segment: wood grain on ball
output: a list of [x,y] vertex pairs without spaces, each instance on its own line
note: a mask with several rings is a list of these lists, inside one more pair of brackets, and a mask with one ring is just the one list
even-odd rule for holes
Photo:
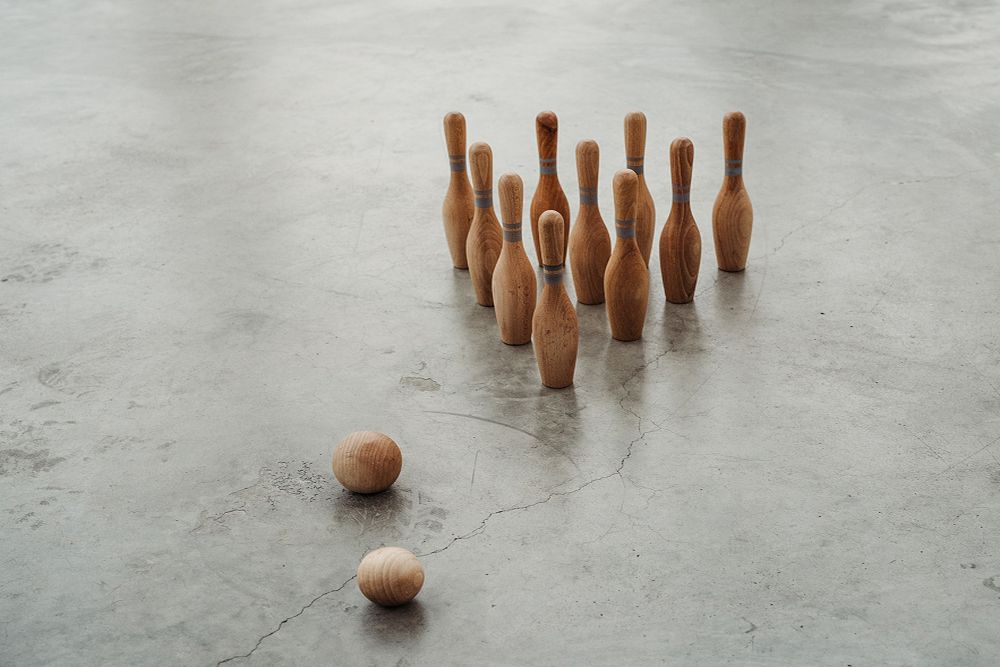
[[348,490],[359,493],[377,493],[385,490],[393,484],[401,471],[402,457],[400,449],[393,440],[384,434],[368,431],[358,431],[350,434],[337,445],[334,452],[332,464],[334,474],[338,481]]
[[383,547],[369,553],[362,559],[357,572],[358,585],[363,595],[373,602],[383,606],[396,606],[407,603],[419,593],[424,582],[424,569],[414,554],[405,549],[397,547]]

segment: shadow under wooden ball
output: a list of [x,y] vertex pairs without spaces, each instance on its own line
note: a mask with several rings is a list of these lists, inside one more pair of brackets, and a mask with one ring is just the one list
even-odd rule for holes
[[334,451],[332,463],[333,472],[338,481],[350,491],[367,494],[383,492],[396,481],[401,470],[402,462],[401,451],[395,442],[384,434],[368,431],[359,431],[350,434],[337,445]]

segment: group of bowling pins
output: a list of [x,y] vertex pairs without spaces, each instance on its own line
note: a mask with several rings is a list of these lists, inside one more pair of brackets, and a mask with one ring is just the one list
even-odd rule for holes
[[[656,222],[655,206],[643,174],[647,118],[639,111],[625,117],[626,168],[616,173],[613,180],[616,238],[614,249],[597,203],[599,148],[595,140],[580,141],[575,149],[581,206],[571,230],[568,200],[560,184],[556,167],[558,120],[549,110],[535,117],[540,177],[530,206],[531,232],[544,283],[540,299],[536,299],[536,275],[522,242],[523,182],[516,173],[504,173],[498,182],[502,226],[493,211],[492,151],[488,143],[476,142],[468,150],[468,177],[465,154],[466,126],[462,113],[447,113],[443,122],[452,176],[443,205],[443,222],[454,267],[469,270],[478,304],[494,307],[502,342],[513,346],[533,341],[542,384],[560,389],[573,383],[579,338],[577,314],[562,282],[568,254],[578,301],[583,304],[605,304],[613,339],[632,342],[642,337],[649,291],[649,265]],[[659,256],[664,295],[673,304],[693,301],[701,257],[701,236],[689,206],[694,146],[689,138],[677,138],[669,146],[673,198],[671,209],[659,240]],[[752,207],[741,177],[746,118],[734,111],[723,118],[725,176],[713,209],[712,222],[717,262],[722,271],[742,271],[746,266],[752,226]]]

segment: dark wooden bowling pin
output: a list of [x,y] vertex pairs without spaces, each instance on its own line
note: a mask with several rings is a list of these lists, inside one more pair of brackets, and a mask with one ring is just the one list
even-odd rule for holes
[[693,300],[700,266],[701,254],[701,237],[690,207],[690,195],[694,148],[689,138],[676,138],[670,146],[670,157],[673,198],[671,210],[660,237],[659,250],[663,286],[667,301],[674,303],[687,303]]
[[643,331],[648,301],[649,283],[649,273],[636,239],[635,215],[638,178],[633,171],[627,169],[616,172],[613,182],[617,239],[605,273],[605,295],[607,312],[613,338],[622,341],[640,340]]
[[493,210],[492,187],[492,151],[488,144],[479,141],[469,148],[469,160],[475,197],[475,213],[467,239],[466,250],[471,280],[475,291],[477,303],[484,306],[492,307],[494,303],[492,295],[492,280],[493,272],[502,248],[502,235],[500,225]]
[[638,177],[636,215],[636,240],[648,267],[651,254],[656,225],[655,205],[647,185],[644,173],[644,158],[647,121],[643,112],[632,112],[626,115],[624,123],[626,156],[627,167],[636,173]]
[[723,122],[723,135],[725,162],[725,173],[723,183],[714,204],[712,218],[713,234],[718,265],[721,270],[734,272],[745,270],[752,232],[753,214],[751,202],[743,183],[742,168],[746,121],[743,113],[733,112],[725,115]]
[[570,213],[568,201],[560,183],[557,172],[557,156],[558,122],[556,114],[550,111],[543,111],[536,116],[536,137],[538,149],[540,174],[537,187],[532,198],[530,209],[532,234],[539,266],[543,264],[539,240],[539,217],[547,210],[555,210],[563,217],[565,227],[563,236],[564,240],[563,254],[565,258],[569,236]]
[[498,187],[501,215],[503,219],[503,246],[493,273],[492,292],[501,341],[509,345],[522,345],[530,342],[532,334],[532,319],[536,302],[536,282],[535,269],[526,255],[522,240],[523,180],[515,173],[506,173],[499,178]]
[[564,221],[558,212],[550,210],[541,214],[539,221],[539,233],[543,264],[544,287],[533,317],[533,344],[542,384],[551,388],[562,388],[573,384],[579,337],[577,314],[563,284],[564,272]]
[[580,205],[577,218],[570,232],[569,248],[569,259],[577,300],[584,304],[600,304],[604,302],[604,274],[611,252],[611,243],[607,228],[599,210],[597,192],[599,164],[599,146],[594,140],[580,141],[576,149],[576,156],[580,195]]

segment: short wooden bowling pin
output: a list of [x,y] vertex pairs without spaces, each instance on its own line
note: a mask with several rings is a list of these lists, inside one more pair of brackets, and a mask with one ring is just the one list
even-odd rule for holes
[[721,270],[734,272],[745,270],[752,232],[753,210],[742,176],[743,153],[746,123],[744,115],[739,112],[725,114],[723,121],[723,136],[725,163],[725,173],[723,183],[714,204],[712,218],[713,234],[718,265]]
[[550,210],[541,214],[539,221],[539,233],[543,264],[544,287],[533,317],[533,344],[542,384],[551,388],[562,388],[573,384],[579,337],[577,315],[563,283],[564,273],[564,221],[558,212]]
[[662,279],[666,300],[673,303],[687,303],[693,300],[700,266],[701,254],[701,237],[690,207],[690,195],[694,148],[689,138],[676,138],[670,146],[670,158],[673,195],[671,210],[660,237],[659,250]]
[[502,248],[502,234],[500,226],[493,209],[492,188],[492,151],[488,144],[479,141],[469,148],[469,160],[475,197],[475,213],[467,239],[466,250],[471,280],[474,287],[477,303],[491,308],[494,304],[492,293],[492,281],[493,273]]
[[638,177],[636,213],[636,239],[647,267],[650,259],[657,221],[654,202],[646,182],[644,171],[644,159],[647,121],[643,112],[632,112],[626,115],[624,123],[626,157],[627,167],[636,173]]
[[462,113],[452,112],[444,116],[444,131],[450,166],[451,177],[442,208],[442,215],[446,238],[454,268],[467,269],[466,241],[474,214],[473,191],[467,174],[465,153],[466,137],[466,122]]
[[536,136],[539,158],[539,180],[531,202],[530,210],[532,234],[539,266],[544,265],[539,242],[539,218],[546,210],[555,210],[561,215],[565,225],[563,255],[565,256],[569,238],[570,213],[568,200],[561,186],[557,172],[557,156],[558,122],[556,114],[550,111],[543,111],[536,116]]
[[530,342],[532,334],[532,319],[536,302],[536,280],[534,267],[527,256],[522,241],[523,181],[516,173],[506,173],[499,178],[498,187],[501,214],[503,219],[503,243],[501,252],[493,273],[492,292],[501,341],[509,345],[522,345]]
[[571,229],[568,247],[569,260],[577,299],[582,304],[604,304],[604,275],[611,252],[611,243],[607,228],[599,210],[597,193],[599,164],[599,146],[594,140],[580,141],[576,148],[576,157],[580,195],[580,205],[577,218]]
[[648,304],[649,278],[648,269],[636,240],[636,204],[638,177],[633,171],[627,169],[616,172],[613,183],[616,223],[616,243],[606,269],[604,282],[607,314],[613,338],[622,341],[633,341],[641,338]]

